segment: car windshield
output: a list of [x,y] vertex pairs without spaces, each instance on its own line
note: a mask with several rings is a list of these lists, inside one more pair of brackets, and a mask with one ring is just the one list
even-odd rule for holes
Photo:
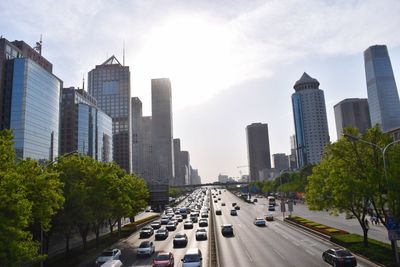
[[184,238],[184,235],[181,235],[179,234],[174,237],[176,238]]
[[200,260],[200,259],[199,255],[191,254],[187,255],[185,255],[184,260],[184,262],[199,262]]
[[337,256],[342,257],[348,256],[352,256],[352,255],[349,251],[343,250],[339,250],[337,251],[336,252]]
[[144,242],[140,244],[139,248],[146,248],[150,246],[150,243],[148,242]]
[[206,232],[206,230],[204,229],[198,229],[197,232]]
[[111,251],[106,251],[102,253],[101,256],[113,256],[113,252]]
[[169,259],[169,254],[160,254],[162,255],[158,255],[155,260],[160,261],[170,260]]

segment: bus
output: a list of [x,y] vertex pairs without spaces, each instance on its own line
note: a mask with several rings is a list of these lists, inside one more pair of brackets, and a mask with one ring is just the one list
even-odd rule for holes
[[271,196],[269,196],[267,197],[269,206],[275,206],[276,204],[275,197]]

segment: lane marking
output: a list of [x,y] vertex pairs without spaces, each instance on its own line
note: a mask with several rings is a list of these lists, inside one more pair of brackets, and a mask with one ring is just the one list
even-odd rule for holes
[[286,258],[277,250],[273,248],[273,251],[284,260],[286,260]]
[[300,246],[300,244],[296,241],[293,240],[292,243],[297,246]]
[[245,252],[250,261],[253,262],[253,260],[251,256],[250,255],[249,250],[248,252],[247,248],[245,248]]
[[306,248],[306,252],[311,255],[314,256],[316,256],[314,255],[316,254],[311,251],[307,249]]

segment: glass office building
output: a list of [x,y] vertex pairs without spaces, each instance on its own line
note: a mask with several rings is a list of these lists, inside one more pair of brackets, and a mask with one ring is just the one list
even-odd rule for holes
[[52,160],[58,156],[59,115],[59,102],[61,83],[59,79],[32,60],[28,58],[18,58],[13,60],[12,77],[12,90],[9,128],[13,130],[15,143],[14,147],[19,158],[31,158],[39,160]]
[[365,70],[367,86],[369,110],[371,119],[371,125],[374,126],[378,123],[382,130],[386,132],[400,127],[400,104],[399,97],[391,63],[387,48],[385,45],[375,45],[368,48],[364,53]]
[[96,158],[98,161],[109,162],[113,161],[113,149],[112,126],[112,118],[99,109],[97,111],[97,135]]

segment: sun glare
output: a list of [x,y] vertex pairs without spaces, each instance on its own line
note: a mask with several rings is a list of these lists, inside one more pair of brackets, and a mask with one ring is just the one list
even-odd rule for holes
[[193,17],[182,17],[178,19],[170,19],[166,21],[159,27],[155,28],[145,36],[142,51],[138,53],[139,57],[134,60],[135,76],[140,78],[147,89],[150,83],[149,79],[153,78],[164,77],[170,78],[173,88],[173,102],[174,108],[180,108],[190,105],[200,103],[208,99],[228,86],[236,79],[237,66],[233,52],[234,37],[232,32],[228,27],[210,23],[206,19]]

